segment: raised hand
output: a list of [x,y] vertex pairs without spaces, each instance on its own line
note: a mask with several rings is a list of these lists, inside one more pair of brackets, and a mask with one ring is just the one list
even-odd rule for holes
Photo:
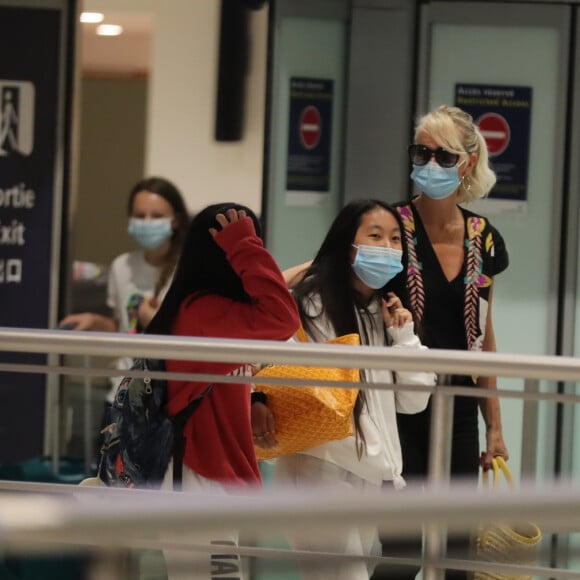
[[[226,215],[220,213],[216,215],[216,220],[221,227],[221,231],[234,223],[247,217],[245,210],[236,210],[231,208],[227,210]],[[216,228],[209,228],[210,233],[214,238],[220,230]]]
[[387,293],[387,299],[382,299],[382,311],[384,322],[387,327],[393,327],[402,328],[407,323],[412,321],[412,316],[410,311],[403,307],[401,300],[392,292]]

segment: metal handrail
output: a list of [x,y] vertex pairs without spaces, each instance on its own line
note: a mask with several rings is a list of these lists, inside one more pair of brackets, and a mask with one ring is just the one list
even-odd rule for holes
[[69,354],[96,356],[135,356],[179,360],[219,362],[244,361],[323,366],[385,369],[394,371],[409,370],[457,374],[545,379],[557,381],[580,381],[580,360],[576,358],[550,355],[531,355],[432,349],[422,351],[368,346],[351,346],[310,343],[295,343],[259,340],[228,339],[143,335],[131,335],[111,333],[0,328],[0,351],[15,352]]
[[[0,370],[80,374],[86,378],[93,374],[118,375],[119,371],[89,368],[90,357],[107,356],[133,356],[180,360],[224,362],[239,361],[282,364],[385,369],[392,371],[408,370],[471,375],[518,377],[529,380],[580,381],[580,361],[570,357],[436,350],[408,350],[395,348],[328,345],[324,344],[163,336],[0,328],[0,351],[71,355],[83,355],[84,365],[81,369],[46,364],[30,365],[2,363]],[[458,515],[447,506],[435,517],[434,513],[445,504],[444,497],[434,497],[431,493],[445,493],[444,488],[438,490],[435,486],[446,482],[449,465],[449,454],[442,453],[430,470],[431,491],[426,505],[408,493],[396,498],[398,506],[406,505],[407,498],[413,507],[423,506],[417,511],[422,523],[434,530],[433,540],[427,535],[426,573],[430,578],[444,559],[444,546],[437,541],[443,526],[449,529],[475,520],[490,521],[485,518],[518,516],[524,508],[528,517],[533,517],[539,501],[545,502],[551,494],[533,499],[530,504],[522,505],[510,495],[506,504],[498,504],[497,496],[489,506],[481,499],[474,503],[473,491],[468,492],[466,504],[457,503],[458,497],[455,487],[451,497],[453,506],[463,505],[463,515]],[[435,400],[432,425],[431,448],[440,451],[450,442],[449,421],[450,406],[445,402],[456,395],[514,397],[526,400],[558,400],[575,403],[580,401],[580,396],[558,393],[525,392],[479,390],[467,388],[438,386],[435,390]],[[358,515],[348,511],[348,516],[334,504],[330,508],[318,498],[309,515],[293,507],[281,513],[266,507],[267,513],[286,518],[284,525],[289,526],[288,519],[308,523],[311,514],[319,524],[321,516],[331,523],[344,516],[352,522],[362,515],[374,523],[380,515],[383,522],[397,516],[389,510],[377,512],[377,503],[369,510],[355,498],[348,499],[359,510]],[[155,525],[181,525],[184,507],[181,496],[179,509],[174,513],[165,502]],[[572,508],[576,499],[567,504],[564,510],[550,502],[550,513],[555,516],[560,532],[572,513],[574,526],[580,517]],[[361,388],[410,389],[425,390],[425,386],[411,385],[364,384]],[[201,376],[211,381],[238,382],[240,378],[186,373],[188,378]],[[130,519],[134,514],[127,506],[119,513],[130,529],[138,524]],[[148,526],[151,521],[150,502],[159,500],[162,496],[155,495],[147,501]],[[207,527],[206,521],[197,517],[187,522]],[[257,513],[252,506],[251,514],[246,512],[242,519],[250,517],[256,523]],[[235,515],[228,513],[228,525],[238,525]],[[538,513],[537,521],[549,525],[550,519]],[[404,531],[401,521],[395,520],[398,535]],[[25,541],[17,534],[8,543]],[[262,514],[266,519],[259,519],[263,530],[269,516]],[[400,515],[409,521],[409,512],[406,508]],[[219,506],[228,505],[229,499],[219,499]],[[37,537],[29,528],[28,542]],[[53,528],[51,538],[57,538],[60,532]],[[284,385],[301,382],[283,379]],[[300,503],[304,506],[304,494],[300,493]],[[482,513],[478,508],[482,501],[485,506]],[[248,495],[242,499],[247,508]],[[566,499],[559,490],[558,499]],[[216,522],[215,511],[210,518]],[[120,529],[116,519],[115,530]]]
[[[258,488],[230,494],[206,492],[147,490],[1,481],[0,490],[19,493],[0,495],[0,523],[3,541],[11,530],[17,537],[68,528],[72,532],[93,531],[97,534],[109,527],[107,535],[120,537],[146,521],[148,525],[161,529],[184,526],[212,531],[235,528],[252,534],[313,526],[322,529],[345,523],[364,525],[380,523],[381,531],[398,535],[414,534],[421,523],[437,524],[444,522],[454,533],[470,530],[475,520],[482,525],[501,522],[533,521],[547,531],[580,531],[580,490],[576,482],[521,483],[516,493],[508,489],[474,495],[473,486],[456,483],[447,487],[410,485],[403,494],[393,489],[366,490],[364,494],[335,488],[323,489],[314,487],[298,490],[281,486],[266,492]],[[134,529],[135,538],[150,533],[149,529]],[[30,494],[48,494],[53,497],[43,497]],[[114,527],[110,519],[117,514]]]
[[[246,492],[242,495],[219,495],[179,492],[120,490],[39,484],[23,484],[17,488],[20,493],[0,496],[0,526],[2,530],[2,548],[11,551],[29,551],[46,550],[48,546],[99,546],[103,548],[136,547],[151,538],[176,529],[201,529],[217,532],[231,528],[255,536],[291,529],[296,530],[314,526],[322,531],[343,524],[375,525],[380,522],[382,532],[400,535],[414,532],[420,524],[437,525],[443,523],[454,532],[469,530],[476,521],[483,525],[499,521],[520,521],[524,515],[545,530],[574,531],[580,529],[580,491],[577,485],[522,486],[518,493],[504,492],[474,495],[472,490],[459,485],[448,489],[434,488],[426,493],[418,488],[411,488],[402,494],[395,491],[359,494],[335,490],[276,490],[267,494]],[[500,572],[530,573],[531,567],[428,558],[423,563],[462,569],[484,569],[490,566]],[[270,553],[254,548],[228,546],[227,552],[272,557]],[[533,568],[535,575],[563,577],[550,568]],[[52,498],[21,494],[30,487],[39,492],[55,493]],[[207,550],[207,546],[192,546],[184,539],[180,548]],[[167,546],[161,538],[148,546],[161,549]],[[323,562],[332,559],[332,555],[312,552]],[[7,482],[1,482],[0,489],[7,489]],[[277,557],[288,557],[281,550]],[[333,557],[348,559],[344,554]],[[578,573],[565,576],[580,577]],[[212,552],[220,552],[213,545]]]

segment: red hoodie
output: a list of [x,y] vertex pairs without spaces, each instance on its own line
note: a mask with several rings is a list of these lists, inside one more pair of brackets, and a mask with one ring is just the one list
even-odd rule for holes
[[[299,317],[295,303],[273,258],[256,235],[251,218],[244,218],[221,231],[213,238],[225,252],[229,262],[242,281],[245,290],[252,300],[249,304],[212,294],[203,295],[196,299],[187,298],[182,304],[171,334],[179,336],[276,340],[284,341],[293,336],[299,325]],[[213,389],[195,412],[185,428],[186,445],[184,464],[201,476],[228,484],[258,485],[261,481],[255,455],[250,416],[250,384],[214,384]],[[246,362],[222,363],[187,361],[167,361],[167,370],[171,372],[193,372],[218,374],[245,374]],[[173,416],[204,390],[208,383],[168,381],[168,413]]]

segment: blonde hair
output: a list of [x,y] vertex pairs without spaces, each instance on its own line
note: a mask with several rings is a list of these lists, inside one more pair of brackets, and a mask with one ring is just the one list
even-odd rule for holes
[[477,161],[471,173],[463,178],[459,188],[457,203],[469,203],[487,195],[496,181],[496,175],[489,166],[487,145],[479,129],[469,114],[457,107],[442,105],[419,118],[415,130],[415,135],[421,131],[428,133],[438,145],[453,153],[460,154],[464,159],[468,154],[477,153]]

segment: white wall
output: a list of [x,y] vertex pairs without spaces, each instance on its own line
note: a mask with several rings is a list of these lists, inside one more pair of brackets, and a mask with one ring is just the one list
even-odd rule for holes
[[217,143],[213,137],[214,131],[217,76],[220,0],[85,0],[83,9],[93,11],[152,13],[153,17],[152,66],[150,79],[146,152],[146,173],[163,175],[175,182],[186,197],[190,210],[197,211],[210,203],[226,200],[241,202],[260,212],[261,202],[267,31],[267,9],[251,13],[250,61],[247,80],[246,111],[245,127],[242,141],[233,143]]
[[149,13],[123,12],[107,13],[107,22],[123,25],[124,33],[116,37],[99,36],[95,32],[97,24],[82,24],[81,47],[81,68],[84,78],[88,75],[109,77],[114,76],[131,77],[141,77],[148,76],[151,69],[151,49],[153,30],[153,15]]

